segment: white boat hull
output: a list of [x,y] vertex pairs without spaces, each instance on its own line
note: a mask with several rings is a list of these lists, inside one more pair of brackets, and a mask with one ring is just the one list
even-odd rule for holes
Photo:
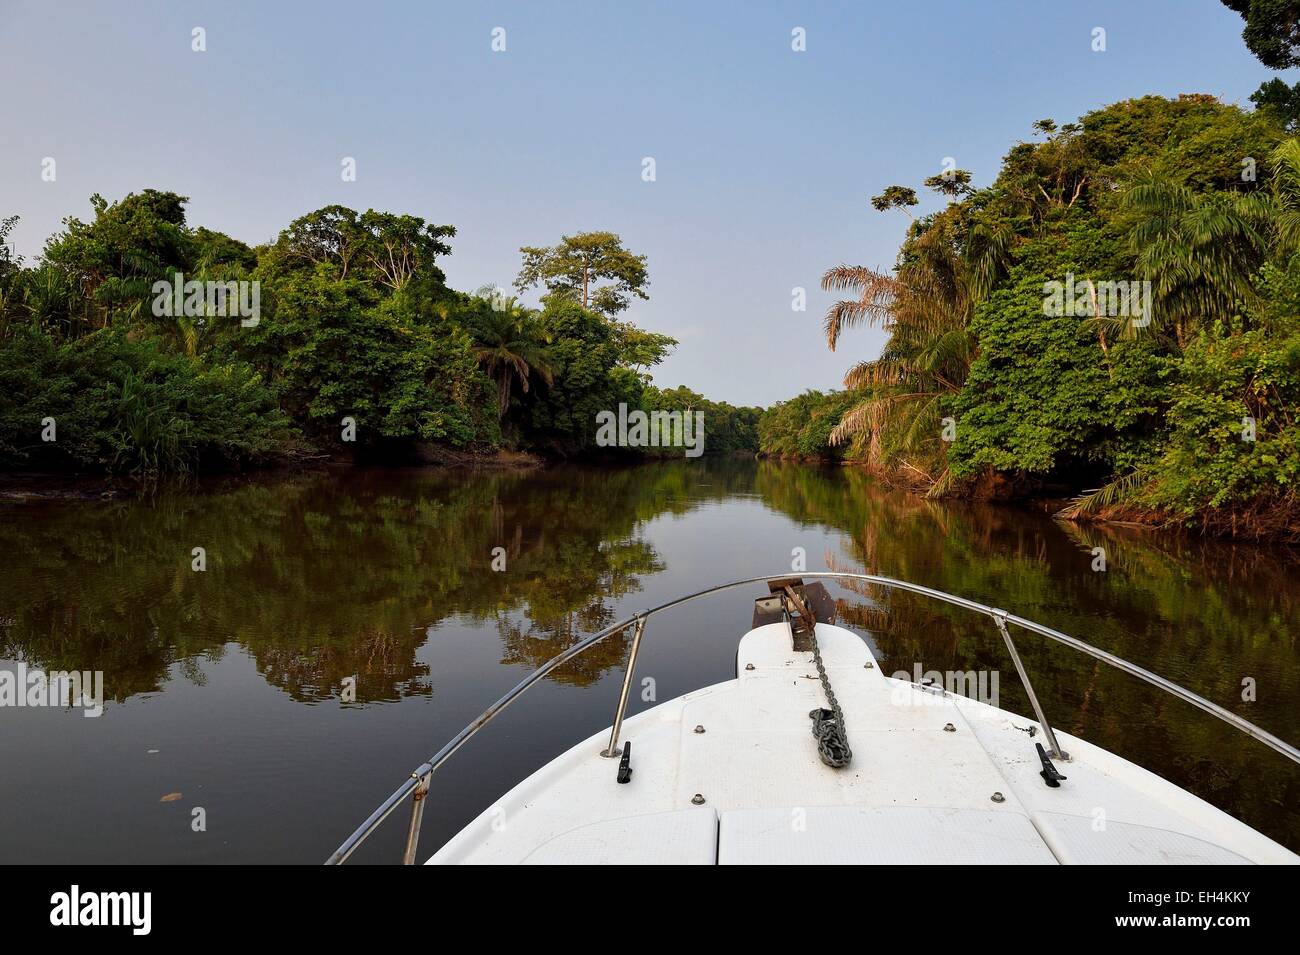
[[846,769],[831,769],[819,760],[807,713],[826,704],[809,653],[793,651],[787,624],[773,624],[750,631],[739,644],[736,679],[687,694],[626,719],[621,739],[632,741],[632,780],[616,783],[617,760],[602,756],[609,731],[593,736],[552,761],[501,797],[433,856],[430,863],[904,864],[1233,864],[1300,862],[1297,855],[1181,788],[1105,750],[1058,732],[1058,740],[1071,759],[1057,766],[1067,778],[1057,789],[1046,786],[1034,743],[1044,740],[1032,721],[975,700],[884,676],[861,637],[843,628],[818,623],[818,642],[844,715],[854,760]]

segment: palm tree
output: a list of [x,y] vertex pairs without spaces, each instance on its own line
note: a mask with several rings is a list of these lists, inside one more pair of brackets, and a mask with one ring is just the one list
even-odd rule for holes
[[1258,296],[1253,281],[1265,259],[1270,222],[1285,223],[1288,231],[1297,232],[1294,218],[1278,219],[1276,204],[1264,190],[1245,194],[1198,193],[1183,184],[1149,175],[1130,188],[1124,197],[1125,207],[1140,218],[1129,237],[1142,276],[1151,282],[1154,304],[1153,315],[1161,325],[1171,325],[1180,351],[1199,325],[1234,316],[1242,305],[1251,303]]
[[[868,463],[880,466],[898,464],[923,476],[935,495],[943,493],[950,480],[939,442],[943,401],[961,390],[977,348],[969,324],[978,290],[991,286],[1005,259],[1005,236],[983,236],[973,261],[963,258],[953,236],[954,219],[940,215],[909,239],[904,262],[892,276],[865,267],[840,265],[827,271],[821,280],[824,290],[854,291],[855,297],[834,303],[826,314],[824,329],[829,347],[835,348],[843,331],[861,324],[878,325],[890,333],[880,357],[855,364],[848,372],[843,384],[864,396],[842,418],[829,437],[833,445],[864,437]],[[933,460],[937,476],[923,468],[925,457]]]
[[1300,139],[1290,138],[1278,145],[1270,156],[1270,164],[1272,168],[1271,190],[1274,233],[1277,243],[1276,252],[1282,257],[1288,257],[1300,247]]
[[484,307],[479,309],[471,330],[475,343],[474,352],[482,368],[498,386],[498,416],[503,419],[509,407],[514,386],[517,381],[521,391],[527,393],[530,388],[530,378],[534,373],[549,385],[553,382],[553,372],[545,354],[546,341],[531,313],[510,299],[503,302],[484,303]]

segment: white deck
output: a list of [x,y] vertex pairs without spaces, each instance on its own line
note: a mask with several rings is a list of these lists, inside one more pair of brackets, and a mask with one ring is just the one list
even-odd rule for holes
[[518,784],[438,851],[430,863],[901,863],[1114,864],[1297,863],[1300,858],[1227,814],[1153,774],[1079,739],[1057,733],[1071,759],[1057,766],[1068,779],[1054,790],[1044,784],[1028,720],[987,705],[883,676],[862,639],[845,629],[818,623],[818,642],[842,708],[854,762],[842,771],[828,768],[818,758],[807,712],[825,704],[809,653],[794,652],[786,624],[773,624],[747,633],[738,648],[738,678],[664,703],[625,721],[622,740],[632,740],[632,782],[616,784],[617,760],[601,757],[608,730],[581,743]]

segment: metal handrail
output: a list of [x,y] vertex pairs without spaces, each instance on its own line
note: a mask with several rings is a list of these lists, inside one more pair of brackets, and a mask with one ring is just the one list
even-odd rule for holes
[[[433,773],[475,734],[537,682],[590,647],[634,626],[634,638],[611,732],[610,742],[601,755],[614,757],[647,618],[677,605],[725,590],[780,579],[791,575],[787,573],[726,583],[667,601],[609,626],[575,643],[523,679],[417,768],[328,858],[326,865],[343,864],[410,794],[415,793],[403,860],[404,864],[414,863],[424,804]],[[921,585],[877,575],[834,572],[800,572],[799,577],[853,580],[914,593],[991,617],[1003,637],[1054,756],[1069,759],[1059,747],[1007,629],[1009,623],[1065,645],[1138,678],[1213,715],[1299,764],[1300,749],[1224,708],[1148,670],[1059,631],[993,607]]]

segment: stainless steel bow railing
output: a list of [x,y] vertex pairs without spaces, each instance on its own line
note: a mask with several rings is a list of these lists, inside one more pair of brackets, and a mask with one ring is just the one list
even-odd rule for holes
[[[680,597],[631,616],[583,639],[551,659],[512,688],[421,765],[338,847],[325,863],[331,865],[343,864],[409,795],[413,800],[402,864],[415,863],[424,804],[433,774],[468,740],[540,680],[592,646],[633,627],[633,640],[608,744],[601,754],[610,758],[619,754],[617,748],[646,621],[650,616],[686,602],[726,590],[790,577],[787,573],[726,583]],[[990,617],[1001,634],[1054,757],[1067,760],[1069,755],[1060,749],[1006,625],[1011,624],[1063,644],[1140,679],[1211,714],[1300,764],[1300,750],[1243,718],[1177,684],[1132,663],[1068,635],[997,608],[920,585],[877,575],[830,572],[801,572],[798,577],[852,580],[922,595]]]

